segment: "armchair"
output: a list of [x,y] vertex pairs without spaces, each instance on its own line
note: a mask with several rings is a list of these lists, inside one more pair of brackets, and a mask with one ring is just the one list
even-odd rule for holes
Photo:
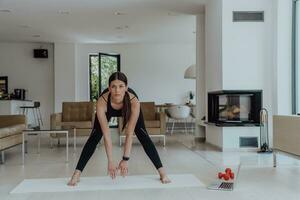
[[[73,131],[74,137],[74,148],[76,143],[75,136],[89,136],[91,130],[93,125],[94,117],[95,114],[94,109],[94,103],[92,102],[63,102],[62,107],[62,111],[61,113],[57,113],[51,114],[50,121],[51,119],[50,127],[51,125],[51,129],[60,129],[58,128],[74,130]],[[58,144],[60,138],[65,136],[65,134],[54,133],[50,135],[53,138],[58,138]]]
[[[163,137],[164,142],[164,146],[165,146],[165,142],[166,124],[166,117],[164,112],[156,112],[155,106],[155,102],[140,102],[141,108],[143,115],[146,129],[150,137]],[[124,138],[125,134],[123,130],[122,132],[123,122],[122,118],[119,118],[119,127],[118,125],[120,136],[120,147],[122,143],[122,138]]]

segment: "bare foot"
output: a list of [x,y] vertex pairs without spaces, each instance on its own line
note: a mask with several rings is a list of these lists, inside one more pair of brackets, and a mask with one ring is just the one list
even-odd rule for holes
[[76,186],[79,181],[80,183],[80,176],[81,172],[79,170],[75,170],[75,171],[72,176],[70,180],[67,185],[70,186]]
[[160,177],[160,182],[161,180],[162,184],[167,184],[171,182],[171,181],[166,175],[162,177]]

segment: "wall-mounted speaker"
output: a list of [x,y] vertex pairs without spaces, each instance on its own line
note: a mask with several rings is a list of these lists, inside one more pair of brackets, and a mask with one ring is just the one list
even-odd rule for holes
[[34,49],[34,58],[48,58],[48,50],[46,49]]

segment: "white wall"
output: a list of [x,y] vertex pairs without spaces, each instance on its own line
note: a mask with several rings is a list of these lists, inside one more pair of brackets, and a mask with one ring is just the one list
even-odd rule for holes
[[79,44],[77,47],[77,52],[76,56],[78,59],[77,74],[78,74],[76,82],[78,86],[76,89],[77,96],[77,100],[89,100],[89,54],[102,52],[105,53],[119,53],[121,56],[121,71],[127,75],[129,82],[129,87],[132,87],[137,93],[141,101],[155,101],[156,104],[169,103],[185,103],[185,99],[190,90],[195,92],[196,84],[195,80],[189,79],[184,79],[184,73],[186,68],[190,65],[196,62],[196,44],[132,44],[112,45],[90,44]]
[[[223,79],[222,76],[223,71],[222,66],[222,5],[222,0],[207,0],[206,8],[205,13],[205,54],[205,75],[206,97],[207,100],[207,92],[215,90],[222,90]],[[223,142],[222,133],[222,129],[218,127],[210,126],[206,126],[206,140],[210,143],[218,146],[222,146],[222,140]],[[205,104],[206,109],[206,113],[207,113],[207,101]],[[208,115],[206,114],[206,120]]]
[[[223,38],[222,42],[223,60],[223,89],[264,89],[264,95],[268,90],[270,85],[263,80],[270,80],[271,77],[266,77],[273,71],[269,69],[274,66],[272,62],[273,58],[273,35],[272,22],[274,22],[272,8],[272,0],[223,0],[223,15],[222,24]],[[265,22],[232,22],[232,12],[237,10],[242,11],[265,11]]]
[[274,99],[277,99],[277,103],[273,104],[278,106],[274,106],[274,114],[292,114],[292,79],[291,81],[292,67],[292,0],[277,0],[277,6],[274,8],[277,14],[275,31],[276,35],[276,50],[275,54],[276,68],[274,76],[274,79],[276,83],[276,89],[274,93],[276,95]]
[[[269,125],[270,141],[272,141],[272,114],[291,114],[291,11],[291,0],[212,0],[208,0],[206,14],[206,36],[208,36],[206,46],[206,82],[206,86],[207,92],[216,88],[227,90],[238,89],[263,89],[263,107],[267,108],[269,112]],[[265,11],[265,22],[232,22],[232,11]],[[216,131],[208,127],[207,134],[212,134],[217,137]],[[222,81],[217,86],[211,81]],[[213,69],[209,69],[214,62]],[[223,139],[224,144],[228,143]],[[215,69],[217,65],[220,69]],[[214,70],[218,74],[213,74]],[[221,52],[217,51],[221,48]],[[221,72],[221,79],[219,74]]]
[[75,73],[76,65],[76,45],[72,43],[54,43],[54,68],[55,66],[54,73],[54,87],[55,93],[54,91],[55,103],[55,112],[62,112],[62,101],[76,101],[76,87],[79,84],[75,82],[76,76],[76,71]]
[[205,41],[206,41],[205,45],[206,51],[205,55],[206,79],[206,87],[207,91],[217,90],[221,90],[223,86],[222,85],[223,81],[221,80],[223,79],[222,75],[223,71],[222,66],[222,12],[222,0],[208,0],[206,5],[206,9],[205,14],[206,12],[205,23]]
[[[205,66],[205,14],[203,13],[198,15],[196,21],[197,34],[196,41],[197,46],[196,49],[196,75],[197,73],[196,80],[196,94],[197,98],[196,107],[196,122],[200,122],[201,118],[206,115],[206,98],[207,100],[205,74],[206,73]],[[196,129],[195,134],[196,137],[205,138],[205,128],[202,126],[196,125]]]
[[[12,93],[14,88],[22,88],[27,90],[26,97],[27,99],[41,102],[41,111],[43,120],[45,124],[45,127],[49,127],[50,119],[50,115],[53,111],[54,105],[54,92],[53,83],[54,75],[53,68],[54,70],[53,57],[53,44],[37,43],[0,43],[0,76],[8,76],[8,85],[9,93]],[[41,47],[47,49],[48,49],[48,59],[39,59],[33,58],[33,49]]]
[[[273,99],[273,81],[274,77],[273,72],[275,70],[274,53],[275,36],[274,31],[275,20],[274,15],[274,0],[223,0],[223,17],[222,21],[223,27],[223,89],[231,90],[232,89],[263,89],[263,107],[268,109],[269,117],[269,131],[272,132]],[[264,22],[232,22],[232,12],[237,10],[242,11],[264,11]]]

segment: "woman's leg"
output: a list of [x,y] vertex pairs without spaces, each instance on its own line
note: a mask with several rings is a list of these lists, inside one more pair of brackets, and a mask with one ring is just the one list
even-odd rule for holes
[[103,134],[98,120],[96,116],[93,128],[91,133],[86,143],[85,144],[80,156],[79,160],[77,164],[76,169],[71,179],[68,184],[68,185],[72,186],[76,185],[79,180],[80,175],[87,163],[90,158],[93,154],[97,146],[97,145],[101,139]]
[[142,111],[140,110],[139,118],[138,118],[135,129],[135,133],[138,139],[142,145],[147,155],[150,159],[158,171],[160,175],[160,179],[162,182],[163,183],[169,183],[170,181],[166,175],[166,173],[161,162],[160,158],[155,146],[154,145],[147,132],[145,126]]

